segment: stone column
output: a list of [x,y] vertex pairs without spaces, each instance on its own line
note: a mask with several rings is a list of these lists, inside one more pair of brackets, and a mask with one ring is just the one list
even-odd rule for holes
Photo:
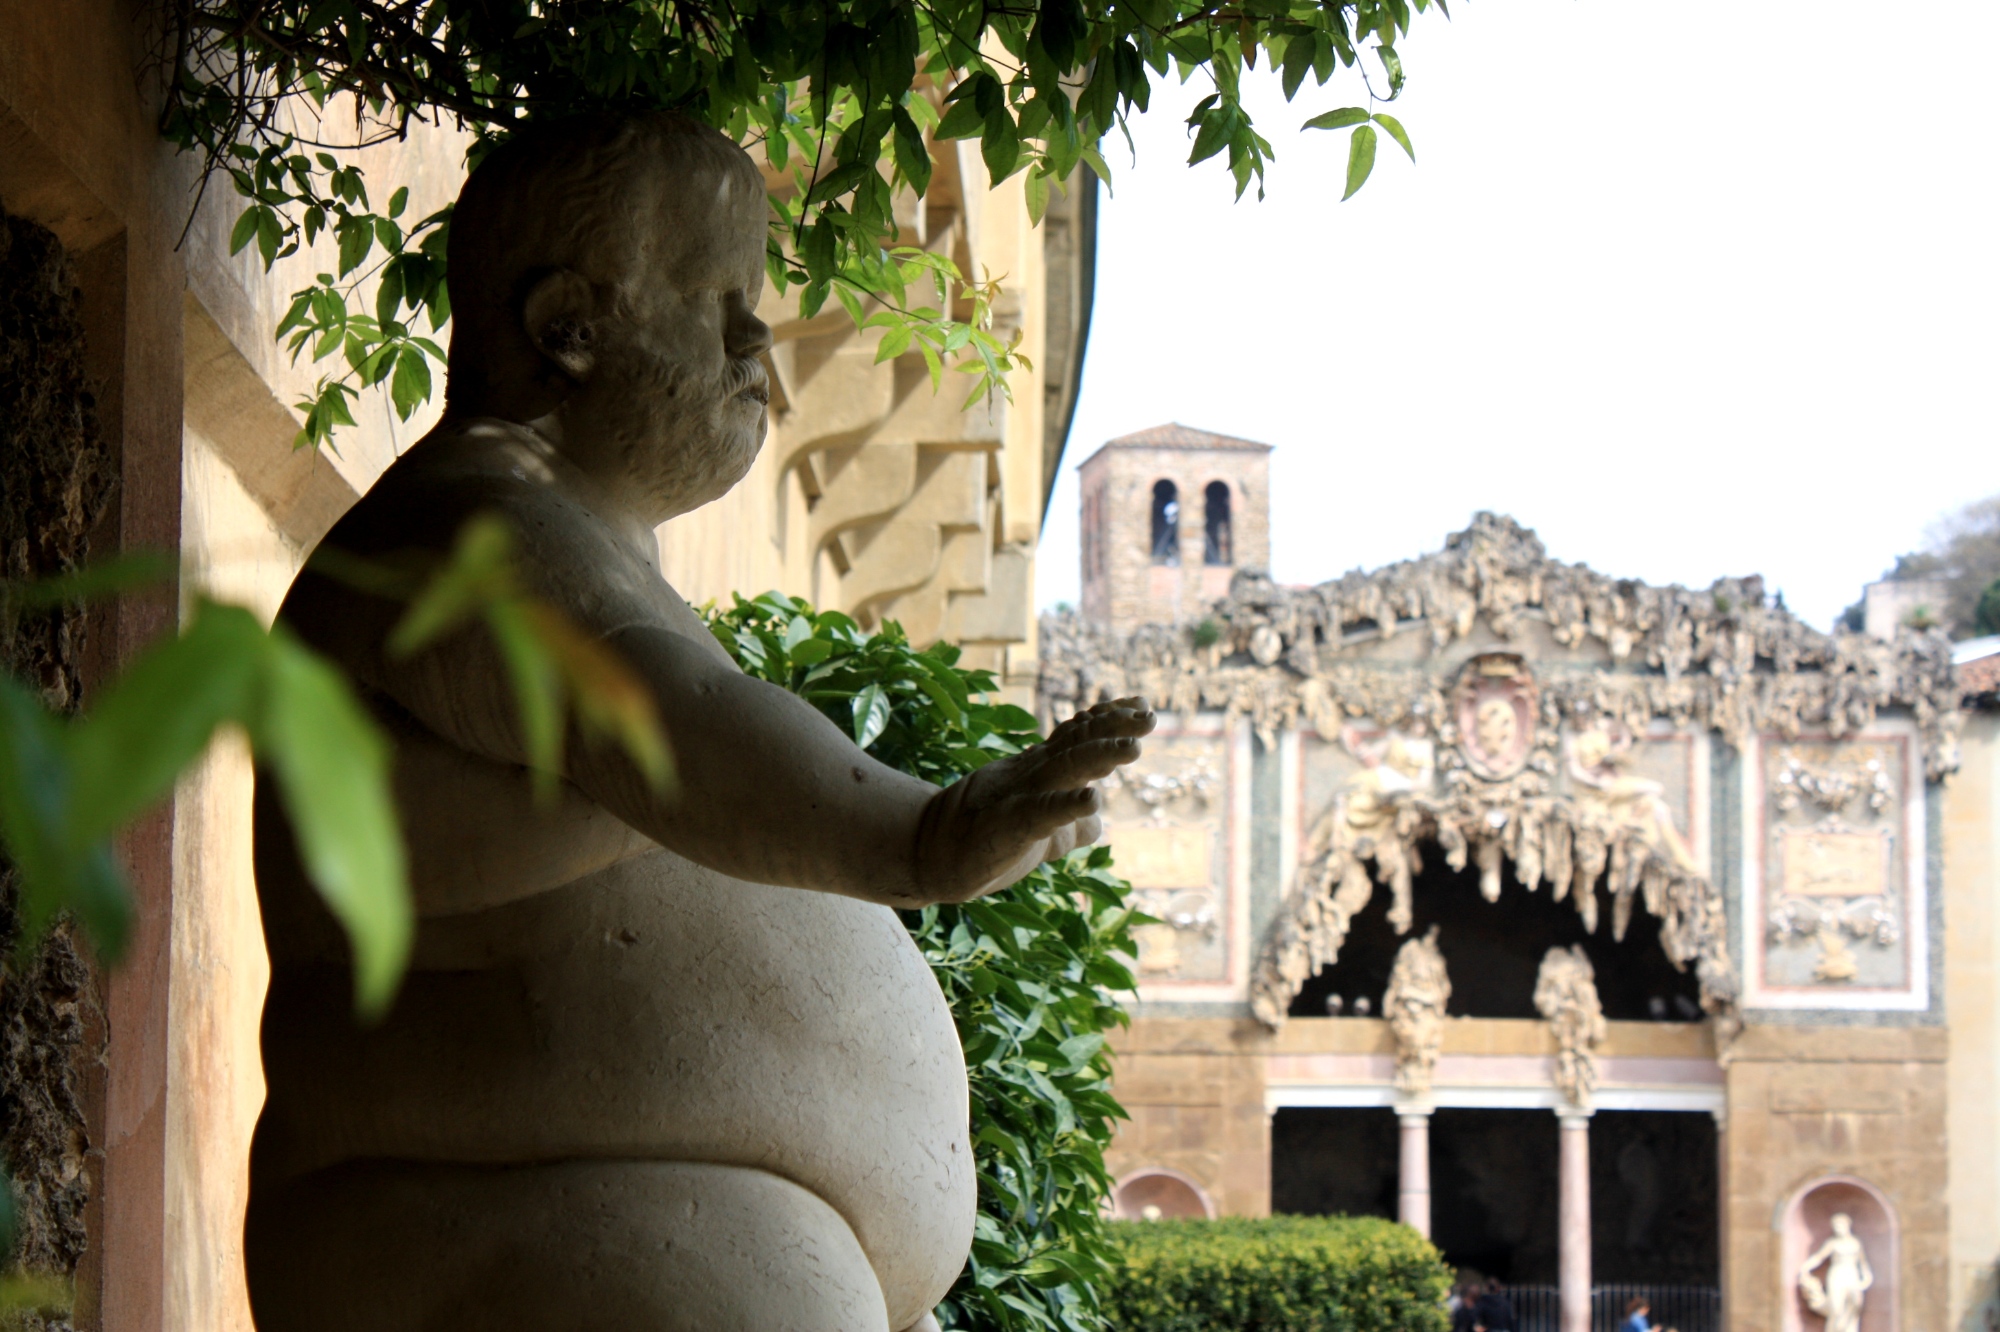
[[1711,1112],[1716,1128],[1717,1147],[1718,1267],[1718,1285],[1722,1295],[1721,1326],[1729,1327],[1729,1304],[1730,1200],[1728,1159],[1728,1115],[1726,1106]]
[[1398,1203],[1398,1219],[1428,1239],[1431,1234],[1431,1197],[1428,1126],[1431,1115],[1431,1106],[1398,1106],[1400,1137]]
[[1559,1252],[1560,1332],[1591,1332],[1591,1230],[1590,1209],[1589,1112],[1568,1106],[1558,1111],[1560,1130],[1559,1167]]

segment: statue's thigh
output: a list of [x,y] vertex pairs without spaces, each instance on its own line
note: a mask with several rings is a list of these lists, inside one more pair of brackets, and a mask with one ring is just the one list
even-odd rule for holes
[[492,1168],[395,1163],[341,1168],[306,1178],[254,1201],[244,1237],[253,1309],[260,1332],[723,1332],[889,1332],[880,1285],[851,1229],[825,1201],[795,1184],[758,1170],[719,1165],[621,1161]]

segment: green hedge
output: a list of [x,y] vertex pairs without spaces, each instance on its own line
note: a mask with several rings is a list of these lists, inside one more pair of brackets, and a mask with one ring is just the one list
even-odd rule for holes
[[1444,1332],[1449,1323],[1443,1307],[1450,1275],[1437,1250],[1411,1229],[1379,1218],[1282,1216],[1270,1218],[1116,1223],[1111,1230],[1123,1260],[1098,1288],[1107,1324],[1116,1332]]

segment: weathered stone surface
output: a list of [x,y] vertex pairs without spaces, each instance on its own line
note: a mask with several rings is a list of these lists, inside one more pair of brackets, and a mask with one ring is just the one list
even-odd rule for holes
[[[253,1148],[246,1248],[253,1308],[263,1332],[323,1327],[538,1328],[607,1279],[614,1321],[659,1328],[800,1326],[895,1332],[918,1325],[960,1272],[971,1239],[974,1187],[962,1053],[941,993],[893,908],[975,898],[1098,834],[1096,780],[1134,758],[1153,718],[1135,700],[1104,708],[943,791],[877,763],[801,698],[743,675],[658,570],[654,528],[725,493],[748,472],[764,440],[769,330],[753,313],[762,286],[767,199],[747,156],[711,129],[668,115],[592,118],[524,134],[488,157],[467,185],[453,224],[453,398],[443,422],[394,465],[321,544],[360,560],[442,555],[470,513],[497,512],[516,529],[522,581],[581,631],[619,651],[655,702],[683,774],[678,791],[655,791],[610,747],[573,745],[556,800],[536,802],[506,668],[483,633],[458,633],[410,657],[384,647],[402,608],[308,566],[282,618],[357,678],[399,745],[397,788],[420,922],[410,973],[392,1014],[370,1029],[353,1025],[344,946],[308,888],[277,807],[260,802],[257,881],[273,966],[263,1045],[270,1093]],[[971,514],[981,457],[947,453],[931,525]],[[536,1297],[504,1295],[523,1254],[547,1280]]]

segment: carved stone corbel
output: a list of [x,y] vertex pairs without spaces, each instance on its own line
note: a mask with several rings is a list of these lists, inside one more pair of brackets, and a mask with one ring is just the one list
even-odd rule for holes
[[1451,991],[1445,961],[1437,945],[1438,927],[1434,926],[1421,938],[1408,939],[1399,949],[1383,1001],[1383,1012],[1397,1043],[1395,1082],[1398,1091],[1411,1098],[1428,1096],[1442,1042],[1446,1007]]
[[1554,1083],[1569,1106],[1588,1112],[1598,1079],[1595,1048],[1606,1038],[1607,1027],[1594,981],[1594,968],[1580,945],[1569,948],[1551,947],[1541,963],[1533,998],[1536,1008],[1550,1024],[1559,1045]]

